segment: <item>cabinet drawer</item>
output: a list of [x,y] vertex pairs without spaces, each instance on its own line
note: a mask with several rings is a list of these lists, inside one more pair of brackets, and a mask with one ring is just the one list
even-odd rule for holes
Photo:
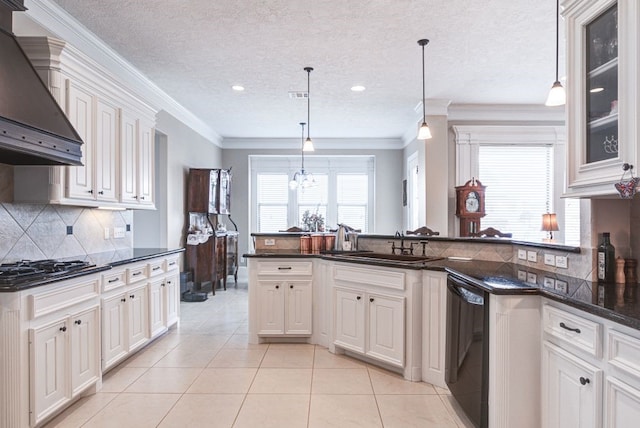
[[107,292],[121,287],[126,285],[126,274],[124,270],[118,270],[116,271],[108,271],[102,275],[102,291]]
[[283,260],[281,261],[260,261],[258,264],[258,276],[267,275],[312,275],[312,261],[299,261]]
[[608,354],[607,359],[610,364],[635,377],[640,381],[640,341],[639,339],[614,330],[609,330],[608,335]]
[[98,276],[94,276],[90,279],[85,279],[81,281],[77,281],[68,282],[52,285],[53,289],[40,293],[33,294],[28,296],[28,300],[30,308],[30,315],[32,319],[66,308],[78,303],[90,300],[99,296],[100,290],[100,281]]
[[597,358],[601,358],[602,341],[601,337],[602,331],[602,325],[579,316],[548,305],[543,305],[543,323],[545,332]]
[[178,263],[179,257],[174,257],[172,258],[168,258],[165,260],[165,264],[164,268],[166,272],[173,271],[171,270],[176,270],[180,267]]
[[143,280],[148,279],[149,275],[148,276],[147,264],[141,264],[139,265],[131,266],[126,269],[127,284],[135,283]]
[[159,275],[164,273],[164,260],[152,260],[148,265],[148,269],[149,277],[151,277]]

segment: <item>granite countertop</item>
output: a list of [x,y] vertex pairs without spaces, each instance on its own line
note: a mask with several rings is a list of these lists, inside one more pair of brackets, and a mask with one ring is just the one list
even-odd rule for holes
[[14,292],[42,286],[69,279],[109,270],[113,267],[126,264],[185,251],[184,248],[171,249],[163,248],[133,248],[135,249],[118,250],[107,252],[90,254],[83,256],[66,258],[66,260],[80,260],[89,262],[91,266],[78,270],[48,278],[34,280],[12,285],[0,285],[0,292]]
[[266,258],[289,257],[316,257],[334,261],[391,267],[406,269],[422,269],[443,271],[478,285],[483,290],[495,295],[539,295],[636,329],[640,329],[640,303],[638,299],[636,287],[629,288],[625,297],[625,285],[609,284],[604,285],[599,283],[546,271],[535,269],[522,265],[510,263],[475,260],[444,259],[420,263],[405,263],[398,261],[385,261],[369,259],[343,258],[338,254],[302,254],[283,251],[253,254],[245,254],[244,257],[262,257]]

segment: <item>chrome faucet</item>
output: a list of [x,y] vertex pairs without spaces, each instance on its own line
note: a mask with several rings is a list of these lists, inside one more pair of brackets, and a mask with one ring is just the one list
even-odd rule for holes
[[396,254],[396,250],[399,250],[399,254],[404,255],[413,255],[414,242],[407,247],[405,247],[404,242],[405,234],[396,230],[395,237],[400,239],[400,246],[396,246],[395,241],[390,241],[392,244],[392,254]]

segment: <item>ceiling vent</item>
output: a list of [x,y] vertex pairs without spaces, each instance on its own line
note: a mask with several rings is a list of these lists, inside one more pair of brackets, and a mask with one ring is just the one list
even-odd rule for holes
[[305,101],[308,97],[308,92],[306,91],[289,91],[288,94],[290,99],[305,99]]

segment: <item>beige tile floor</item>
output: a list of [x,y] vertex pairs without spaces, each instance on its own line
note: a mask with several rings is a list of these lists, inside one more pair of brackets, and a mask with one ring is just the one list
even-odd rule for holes
[[349,357],[332,355],[326,348],[305,344],[249,344],[247,338],[247,284],[242,282],[236,288],[220,291],[203,303],[181,303],[181,324],[103,376],[103,387],[99,393],[81,399],[48,424],[46,428],[61,427],[227,427],[242,428],[271,427],[285,428],[364,427],[466,427],[471,426],[447,391],[422,382],[408,382],[398,375]]

